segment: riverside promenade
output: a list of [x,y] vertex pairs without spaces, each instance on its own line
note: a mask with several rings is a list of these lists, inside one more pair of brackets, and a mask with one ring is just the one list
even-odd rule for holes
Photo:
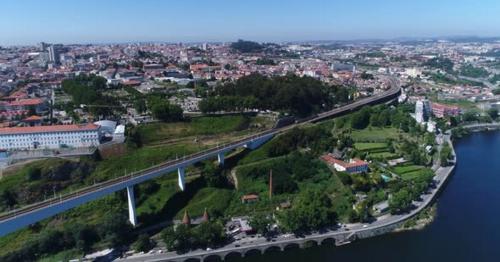
[[268,251],[275,250],[279,250],[284,251],[290,248],[301,248],[313,245],[331,244],[340,245],[347,244],[358,239],[368,238],[384,234],[389,233],[402,226],[405,222],[418,214],[424,209],[433,203],[451,176],[455,167],[456,159],[455,151],[448,132],[439,138],[440,148],[445,142],[451,146],[453,158],[450,162],[451,165],[444,167],[437,165],[433,166],[435,187],[431,188],[423,195],[419,201],[413,201],[415,208],[408,213],[399,215],[388,215],[377,218],[375,222],[368,224],[357,223],[348,225],[344,228],[327,229],[302,237],[297,237],[291,234],[281,235],[271,241],[269,241],[262,237],[256,237],[248,239],[244,241],[234,242],[220,248],[212,250],[195,250],[182,255],[175,252],[158,253],[148,254],[119,259],[119,261],[174,261],[179,262],[188,261],[202,261],[215,259],[224,260],[229,257],[238,256],[243,257],[252,254],[263,254]]

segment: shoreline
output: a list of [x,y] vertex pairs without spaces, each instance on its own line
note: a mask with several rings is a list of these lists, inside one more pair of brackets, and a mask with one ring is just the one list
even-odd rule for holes
[[223,260],[228,254],[237,253],[244,257],[246,253],[255,250],[259,250],[262,255],[269,248],[277,247],[284,252],[287,246],[294,245],[304,249],[307,243],[314,242],[319,246],[324,241],[328,239],[334,240],[336,246],[348,244],[356,240],[361,239],[369,238],[385,234],[405,231],[422,229],[434,221],[435,215],[421,219],[417,219],[416,225],[404,230],[400,229],[409,221],[416,218],[426,210],[433,207],[437,198],[447,183],[455,168],[456,164],[456,155],[450,132],[443,136],[443,144],[447,143],[450,145],[453,158],[449,166],[443,167],[439,166],[434,170],[435,176],[436,187],[429,192],[422,196],[421,201],[416,201],[417,208],[403,215],[394,215],[386,219],[375,222],[370,225],[359,224],[354,226],[352,230],[337,230],[319,234],[313,234],[300,238],[293,236],[268,242],[256,243],[247,246],[231,245],[217,249],[208,251],[202,250],[197,250],[184,254],[179,254],[172,252],[135,257],[131,257],[120,260],[123,261],[185,261],[189,259],[202,259],[212,256],[218,256]]

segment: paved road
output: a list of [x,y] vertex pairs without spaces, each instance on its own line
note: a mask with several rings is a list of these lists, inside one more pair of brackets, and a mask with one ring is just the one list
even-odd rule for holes
[[[203,250],[197,250],[181,255],[174,252],[159,253],[153,254],[147,254],[118,260],[120,261],[165,261],[174,260],[178,261],[184,259],[193,258],[211,255],[224,254],[231,252],[244,252],[249,249],[276,246],[284,244],[295,243],[299,240],[304,241],[313,240],[345,235],[346,232],[357,233],[367,232],[393,225],[406,220],[416,215],[431,203],[440,191],[451,174],[455,166],[441,167],[437,165],[432,167],[435,173],[434,181],[437,186],[429,190],[426,194],[422,195],[420,201],[414,201],[413,203],[416,208],[407,214],[397,215],[388,215],[380,217],[374,222],[370,224],[363,224],[359,223],[347,225],[348,231],[344,229],[328,230],[322,233],[314,233],[303,238],[298,238],[290,234],[278,236],[272,243],[261,237],[249,238],[236,242],[230,244],[224,247],[214,250],[209,251]],[[451,143],[449,133],[442,136],[442,143]]]

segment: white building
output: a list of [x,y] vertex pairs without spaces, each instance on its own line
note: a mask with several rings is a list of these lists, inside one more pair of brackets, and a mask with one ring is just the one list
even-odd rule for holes
[[429,101],[426,99],[422,100],[418,100],[416,103],[415,108],[415,119],[417,122],[417,123],[421,124],[425,122],[429,119],[431,110]]
[[425,122],[424,117],[424,106],[422,101],[420,100],[416,102],[415,109],[415,120],[418,122],[416,123],[421,123]]
[[72,148],[76,148],[98,146],[100,142],[101,135],[99,131],[100,126],[93,124],[86,124],[82,125],[60,125],[46,126],[20,127],[0,128],[0,149],[9,150],[36,149],[56,149],[69,147]]

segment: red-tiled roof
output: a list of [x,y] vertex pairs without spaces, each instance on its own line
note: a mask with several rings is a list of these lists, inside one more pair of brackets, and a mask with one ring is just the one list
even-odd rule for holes
[[457,110],[461,109],[457,106],[452,105],[448,105],[436,103],[432,103],[431,106],[433,109],[437,109],[446,110],[444,109],[453,110]]
[[14,101],[10,102],[10,105],[13,106],[30,106],[42,104],[44,102],[40,99],[38,98],[35,98],[31,99],[24,99],[16,101]]
[[13,134],[39,133],[58,132],[65,132],[86,131],[90,131],[97,130],[100,126],[93,124],[87,124],[83,125],[58,125],[46,126],[24,127],[20,127],[0,128],[0,135]]
[[259,196],[255,194],[248,194],[250,195],[246,195],[242,196],[242,200],[255,200],[259,198]]
[[337,159],[332,156],[328,154],[329,155],[326,155],[322,156],[322,159],[330,164],[337,164],[345,168],[360,166],[368,165],[368,163],[360,159],[356,158],[353,159],[349,162],[345,162],[341,160]]
[[24,119],[23,121],[38,121],[42,120],[42,117],[35,115],[31,115],[33,116],[30,116]]

